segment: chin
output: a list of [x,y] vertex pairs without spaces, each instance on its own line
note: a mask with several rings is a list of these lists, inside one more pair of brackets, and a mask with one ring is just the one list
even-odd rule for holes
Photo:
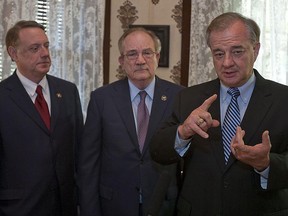
[[151,78],[151,75],[149,73],[145,72],[140,72],[142,73],[138,73],[133,76],[137,79],[149,79],[150,76]]

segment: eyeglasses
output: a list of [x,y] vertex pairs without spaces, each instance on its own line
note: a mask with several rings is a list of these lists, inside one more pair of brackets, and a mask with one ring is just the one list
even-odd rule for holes
[[[139,56],[139,54],[141,54],[136,51],[130,51],[128,52],[124,55],[123,53],[123,57],[124,56],[126,56],[128,60],[136,60]],[[146,59],[149,59],[153,57],[155,53],[156,55],[157,53],[151,50],[144,50],[141,52],[142,56]]]

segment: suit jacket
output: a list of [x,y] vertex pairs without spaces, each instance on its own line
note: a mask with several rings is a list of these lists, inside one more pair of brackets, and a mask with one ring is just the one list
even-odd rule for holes
[[[179,216],[210,216],[214,215],[229,216],[260,216],[277,215],[281,216],[288,215],[288,168],[287,164],[288,160],[288,122],[286,118],[288,107],[288,87],[262,78],[256,70],[254,70],[256,77],[256,84],[246,111],[240,126],[246,131],[244,138],[245,145],[255,145],[262,142],[262,133],[268,129],[272,146],[270,156],[270,170],[267,190],[263,190],[260,185],[260,176],[255,172],[253,168],[237,160],[231,155],[226,167],[224,164],[224,154],[221,133],[221,126],[208,129],[209,139],[204,139],[197,135],[193,136],[189,149],[184,156],[184,180],[182,189],[177,206]],[[160,129],[152,140],[150,149],[152,157],[155,161],[165,164],[173,163],[180,159],[174,148],[177,127],[187,118],[191,111],[198,107],[209,97],[214,94],[219,95],[220,87],[220,81],[217,79],[212,81],[185,89],[176,100],[176,105],[170,120]],[[218,119],[220,122],[220,102],[219,96],[209,109],[213,119]]]
[[[0,83],[0,195],[0,216],[51,216],[53,208],[57,205],[62,209],[62,216],[71,216],[76,215],[75,194],[75,151],[76,145],[80,138],[80,133],[83,126],[83,120],[79,97],[76,85],[52,76],[47,75],[50,90],[51,102],[51,131],[47,129],[32,101],[15,72],[14,74]],[[61,197],[54,197],[57,192]]]
[[[174,97],[182,87],[160,79],[156,77],[155,91],[146,140],[144,146],[142,154],[139,149],[129,90],[128,80],[127,78],[95,90],[92,94],[88,107],[87,117],[84,129],[83,138],[79,152],[78,182],[80,189],[80,206],[81,216],[116,216],[137,216],[139,211],[140,194],[142,194],[143,208],[146,213],[152,193],[159,176],[159,172],[163,170],[163,167],[152,161],[148,150],[151,137],[161,121],[162,121],[171,113],[173,100]],[[172,165],[164,168],[174,173],[174,175],[167,193],[165,205],[166,211],[162,209],[165,213],[169,212],[173,213],[174,204],[177,196],[176,171],[176,166]]]

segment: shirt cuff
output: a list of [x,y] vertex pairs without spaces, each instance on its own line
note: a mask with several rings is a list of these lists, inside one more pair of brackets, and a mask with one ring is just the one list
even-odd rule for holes
[[181,139],[179,135],[178,130],[177,130],[176,134],[175,143],[174,147],[177,152],[181,157],[185,154],[188,149],[190,145],[190,141],[192,140],[188,139],[190,140],[185,140]]
[[263,189],[267,189],[268,181],[269,174],[270,168],[270,167],[269,165],[266,169],[260,172],[255,169],[253,170],[260,175],[260,180],[261,186]]

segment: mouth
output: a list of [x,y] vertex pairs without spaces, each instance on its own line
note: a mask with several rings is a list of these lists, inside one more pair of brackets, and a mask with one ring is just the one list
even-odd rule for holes
[[139,68],[134,71],[136,72],[140,72],[149,70],[146,68]]
[[50,64],[50,62],[41,62],[37,63],[41,65],[42,64]]
[[238,72],[236,71],[225,71],[222,73],[226,76],[233,76]]

